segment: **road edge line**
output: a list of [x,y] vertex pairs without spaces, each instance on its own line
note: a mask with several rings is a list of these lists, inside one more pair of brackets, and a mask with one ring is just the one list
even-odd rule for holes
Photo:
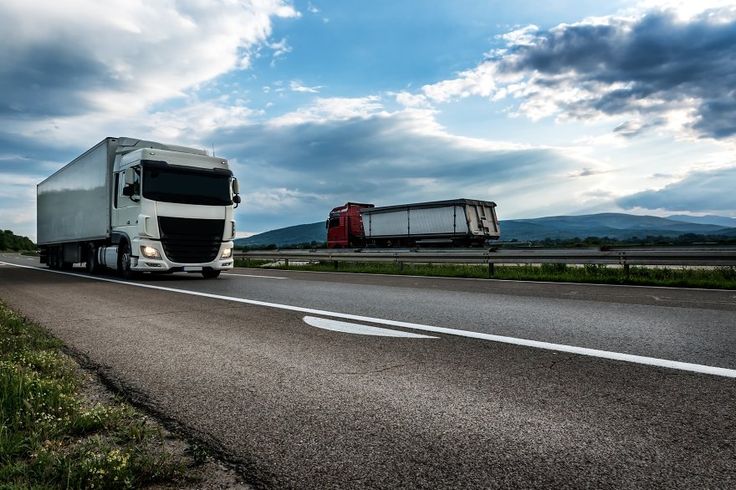
[[376,323],[390,326],[476,339],[553,351],[626,362],[723,377],[736,378],[736,369],[725,368],[608,351],[511,337],[400,321],[383,319],[282,304],[216,294],[120,280],[17,264],[0,261],[2,265],[89,279],[118,284],[190,295],[277,309],[371,323]]

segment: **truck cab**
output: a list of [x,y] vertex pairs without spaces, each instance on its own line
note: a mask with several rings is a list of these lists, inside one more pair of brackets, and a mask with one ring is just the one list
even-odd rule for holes
[[233,215],[233,205],[239,202],[237,183],[228,167],[227,160],[208,156],[198,150],[177,148],[173,149],[140,148],[116,158],[112,173],[111,233],[114,246],[100,247],[96,254],[99,264],[114,268],[122,268],[124,272],[200,272],[206,277],[216,277],[220,271],[233,267],[233,241],[235,237],[235,221]]
[[365,237],[360,209],[373,208],[374,204],[348,202],[344,205],[332,209],[326,222],[328,248],[363,247]]

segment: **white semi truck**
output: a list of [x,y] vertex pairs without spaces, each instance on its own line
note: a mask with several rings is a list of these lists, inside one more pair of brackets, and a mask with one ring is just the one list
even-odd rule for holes
[[85,262],[88,272],[95,273],[106,267],[115,270],[123,277],[130,278],[142,272],[197,272],[208,278],[217,278],[222,270],[233,268],[233,242],[235,235],[234,208],[241,202],[238,183],[229,168],[227,160],[209,156],[202,150],[124,137],[108,137],[37,185],[37,238],[42,262],[55,269],[69,269],[75,263]]

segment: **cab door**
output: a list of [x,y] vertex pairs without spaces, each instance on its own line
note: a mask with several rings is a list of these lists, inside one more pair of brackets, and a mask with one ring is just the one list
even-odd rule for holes
[[134,167],[134,182],[132,186],[133,195],[127,196],[123,193],[126,187],[125,178],[125,171],[119,172],[116,176],[116,191],[115,195],[116,201],[114,204],[117,227],[125,229],[131,237],[135,235],[135,230],[140,209],[141,189],[141,176],[140,167]]

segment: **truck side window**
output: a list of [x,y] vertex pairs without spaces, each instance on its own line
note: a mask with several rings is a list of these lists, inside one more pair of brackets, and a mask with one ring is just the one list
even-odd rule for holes
[[134,167],[134,182],[133,186],[134,190],[134,195],[136,195],[140,196],[141,192],[141,187],[140,183],[141,179],[141,168],[139,167]]
[[340,225],[340,221],[339,217],[330,217],[329,222],[329,227],[331,228],[336,227]]

